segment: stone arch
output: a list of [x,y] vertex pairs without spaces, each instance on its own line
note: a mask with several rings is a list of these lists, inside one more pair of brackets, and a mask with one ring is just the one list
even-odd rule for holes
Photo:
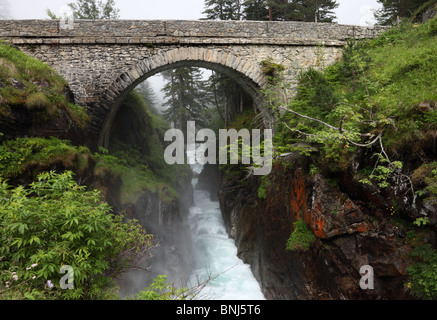
[[253,60],[244,59],[233,54],[223,49],[210,49],[198,47],[181,47],[154,55],[141,61],[119,76],[100,97],[100,101],[97,106],[98,114],[93,120],[92,127],[98,130],[98,145],[107,147],[109,140],[109,129],[120,106],[126,95],[140,83],[149,77],[166,70],[183,66],[196,66],[213,70],[220,72],[237,81],[251,96],[257,109],[262,112],[266,123],[270,127],[271,119],[269,114],[262,106],[263,99],[259,89],[265,85],[266,80],[257,62]]

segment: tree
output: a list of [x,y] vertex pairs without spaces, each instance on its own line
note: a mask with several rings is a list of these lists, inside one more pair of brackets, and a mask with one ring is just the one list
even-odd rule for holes
[[6,0],[0,0],[0,20],[4,20],[9,19],[11,18],[10,11],[10,5],[8,1]]
[[77,0],[76,3],[69,3],[68,6],[73,10],[73,19],[119,19],[119,10],[115,6],[115,0],[106,0],[106,3],[102,0]]
[[205,104],[205,90],[202,78],[202,73],[200,69],[195,67],[181,67],[175,69],[163,72],[162,75],[167,84],[162,89],[165,101],[163,105],[166,108],[163,113],[164,118],[168,121],[173,123],[175,128],[185,131],[188,120],[196,121],[203,127],[206,123],[206,117],[205,113],[208,108]]
[[282,21],[294,21],[317,22],[330,22],[334,21],[336,17],[334,11],[339,5],[336,0],[256,0],[246,0],[244,3],[244,17],[248,20],[259,20]]
[[243,3],[244,7],[244,19],[247,20],[251,20],[255,21],[257,20],[261,21],[265,21],[269,20],[269,8],[266,0],[247,0]]
[[153,111],[153,112],[158,113],[157,107],[157,97],[149,81],[150,80],[145,80],[136,87],[136,91],[139,93],[146,103],[148,108]]
[[205,3],[206,10],[202,13],[207,15],[206,20],[241,20],[242,16],[243,0],[206,0]]
[[382,25],[390,25],[396,23],[399,19],[409,17],[422,5],[430,0],[377,0],[378,3],[382,4],[382,8],[375,12],[375,17],[378,23]]
[[213,72],[207,81],[206,92],[206,97],[209,105],[211,105],[217,112],[221,120],[225,127],[234,120],[237,115],[241,113],[250,106],[252,106],[252,100],[240,85],[234,80],[220,73]]
[[287,17],[291,20],[303,21],[308,22],[333,22],[336,17],[334,11],[339,5],[336,0],[295,0],[291,2],[291,9],[289,12]]

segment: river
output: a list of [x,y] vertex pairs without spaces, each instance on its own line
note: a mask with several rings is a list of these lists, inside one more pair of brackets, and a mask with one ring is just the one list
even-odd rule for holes
[[[200,299],[211,300],[265,300],[264,296],[261,291],[259,284],[253,275],[249,265],[244,263],[237,255],[237,248],[233,240],[227,234],[222,215],[218,201],[211,201],[209,191],[201,190],[196,190],[197,178],[193,178],[192,182],[194,190],[194,206],[190,208],[188,220],[193,240],[195,263],[195,270],[190,280],[191,284],[201,282],[212,277],[199,296]],[[199,170],[199,166],[192,171]]]

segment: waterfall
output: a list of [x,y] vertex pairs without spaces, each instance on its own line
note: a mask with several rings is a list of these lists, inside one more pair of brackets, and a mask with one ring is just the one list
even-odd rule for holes
[[[264,300],[265,298],[261,291],[260,286],[251,271],[250,266],[244,263],[237,255],[237,248],[233,240],[227,234],[220,207],[219,202],[211,200],[209,191],[196,189],[198,178],[194,177],[192,181],[194,192],[194,206],[190,208],[188,220],[192,234],[194,255],[194,271],[190,279],[191,284],[193,285],[211,278],[207,285],[202,291],[199,299],[214,300]],[[192,166],[193,173],[200,173],[202,166],[198,164]]]

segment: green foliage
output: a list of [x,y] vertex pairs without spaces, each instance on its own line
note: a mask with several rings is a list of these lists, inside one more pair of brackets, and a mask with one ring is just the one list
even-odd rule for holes
[[164,159],[164,147],[162,143],[165,132],[169,127],[167,123],[159,116],[151,112],[140,94],[134,91],[128,95],[121,108],[126,108],[132,110],[137,118],[142,120],[141,128],[137,129],[136,136],[140,136],[139,144],[145,144],[148,148],[144,148],[129,141],[124,141],[122,135],[111,137],[109,150],[99,147],[99,153],[94,155],[97,161],[95,168],[95,174],[98,176],[104,176],[107,171],[121,178],[122,182],[121,189],[121,200],[123,204],[134,202],[141,193],[146,190],[150,191],[159,195],[160,199],[169,202],[174,201],[178,195],[177,191],[180,186],[181,182],[185,181],[190,173],[189,165],[183,165],[173,166],[167,164]]
[[407,288],[415,295],[422,299],[428,299],[433,300],[437,299],[437,251],[429,244],[421,246],[414,249],[411,256],[415,259],[415,263],[408,267],[409,279],[407,283]]
[[437,17],[433,19],[429,22],[429,34],[432,36],[437,36]]
[[263,176],[260,178],[261,182],[260,185],[258,189],[258,197],[261,199],[267,199],[267,188],[269,187],[270,183],[270,181],[268,181],[268,176]]
[[297,220],[299,221],[294,222],[294,229],[289,238],[286,245],[286,250],[289,251],[308,250],[317,239],[313,232],[310,229],[306,223],[301,219]]
[[430,223],[430,221],[428,217],[419,217],[421,218],[417,218],[413,223],[414,224],[418,226],[418,227],[423,226],[424,226],[429,223]]
[[[331,171],[345,170],[349,167],[358,148],[368,148],[372,157],[368,162],[371,176],[367,175],[362,181],[368,183],[374,183],[381,187],[388,187],[388,177],[402,172],[402,159],[417,154],[424,154],[429,146],[424,139],[431,130],[435,130],[436,116],[435,110],[421,111],[417,106],[424,101],[437,101],[437,80],[434,75],[437,71],[437,42],[429,32],[432,21],[424,25],[416,26],[406,23],[393,27],[376,39],[363,41],[349,41],[344,50],[343,59],[323,70],[310,69],[300,75],[296,97],[289,102],[280,95],[280,90],[269,89],[266,93],[267,104],[273,109],[286,105],[280,109],[281,117],[275,137],[275,149],[281,153],[298,151],[307,156],[311,156],[314,163],[321,169]],[[399,158],[392,160],[394,154]]]
[[173,286],[167,282],[167,275],[158,275],[154,280],[152,284],[146,288],[136,295],[136,300],[186,300],[190,298],[190,294],[188,289],[182,288],[184,289],[178,289]]
[[283,65],[275,63],[271,57],[268,58],[260,62],[262,72],[267,78],[270,83],[275,83],[278,78],[285,69]]
[[33,167],[38,171],[42,168],[49,168],[55,164],[61,163],[64,167],[73,168],[79,171],[83,170],[87,164],[87,161],[81,161],[90,156],[90,152],[88,148],[84,147],[76,147],[71,145],[69,141],[59,139],[52,137],[50,139],[42,138],[20,138],[13,140],[4,141],[0,146],[0,178],[9,179],[15,178],[23,174],[29,169]]
[[[134,221],[122,222],[122,216],[112,216],[108,204],[102,202],[98,191],[87,191],[73,180],[72,173],[67,171],[61,174],[53,172],[42,173],[27,189],[21,186],[12,189],[4,180],[0,180],[0,297],[11,299],[98,299],[114,297],[114,288],[112,279],[127,269],[135,256],[152,246],[152,238]],[[60,267],[68,265],[74,268],[74,290],[61,290],[59,286],[61,276]],[[55,286],[49,289],[49,283]]]
[[204,81],[202,79],[202,71],[196,67],[181,67],[175,69],[166,71],[162,73],[164,79],[166,83],[162,90],[165,101],[163,105],[166,109],[163,113],[164,118],[170,123],[174,123],[175,128],[180,129],[184,132],[186,132],[187,121],[195,121],[200,127],[206,127],[209,117],[208,108],[204,105],[205,91]]
[[421,188],[416,191],[416,194],[421,197],[427,202],[436,203],[437,201],[437,162],[433,162],[428,164],[424,164],[413,172],[412,178]]
[[99,0],[76,0],[76,3],[68,3],[68,5],[73,11],[73,19],[91,19],[93,20],[98,19],[119,19],[119,10],[115,6],[115,0],[105,0],[107,1]]
[[206,10],[202,13],[206,15],[206,19],[211,20],[241,20],[242,16],[242,5],[241,0],[205,0],[205,4]]
[[28,110],[42,112],[49,116],[57,114],[58,110],[65,110],[71,117],[76,124],[83,128],[88,123],[89,118],[83,108],[68,102],[64,92],[68,84],[61,76],[46,64],[36,59],[30,57],[9,45],[4,43],[0,43],[0,84],[0,115],[7,116],[9,108],[17,108],[26,107]]
[[424,3],[425,4],[429,4],[435,1],[433,0],[432,1],[426,0],[377,0],[382,6],[382,8],[376,11],[375,16],[379,24],[386,25],[390,25],[396,23],[398,19],[410,18],[417,9],[425,7]]

